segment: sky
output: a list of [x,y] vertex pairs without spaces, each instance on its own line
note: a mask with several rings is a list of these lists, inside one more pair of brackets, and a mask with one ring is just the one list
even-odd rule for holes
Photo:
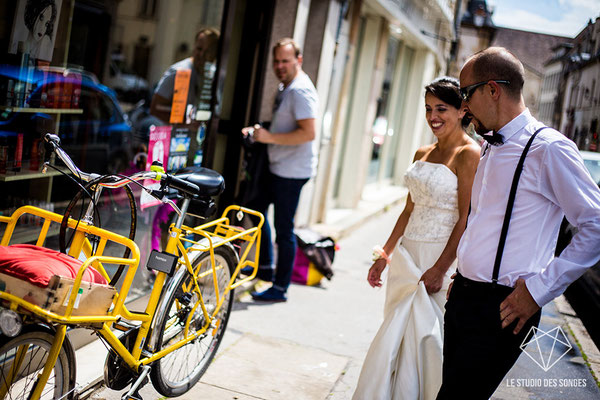
[[493,7],[492,21],[498,26],[570,37],[575,37],[587,24],[589,20],[600,16],[600,0],[487,0],[488,5]]

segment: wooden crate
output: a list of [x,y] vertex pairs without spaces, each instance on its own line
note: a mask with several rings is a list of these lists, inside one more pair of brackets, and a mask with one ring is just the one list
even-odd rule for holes
[[[71,292],[74,283],[74,279],[62,277],[56,275],[51,278],[47,288],[42,288],[25,281],[0,272],[0,290],[21,298],[44,309],[56,313],[64,317]],[[78,295],[72,313],[73,316],[102,316],[107,315],[112,303],[113,299],[117,292],[112,286],[85,282],[81,282]]]

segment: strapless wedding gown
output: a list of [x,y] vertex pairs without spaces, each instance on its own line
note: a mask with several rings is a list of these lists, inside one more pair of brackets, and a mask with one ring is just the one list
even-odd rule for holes
[[423,273],[437,261],[458,219],[457,177],[449,168],[442,164],[417,161],[408,168],[404,178],[414,203],[414,207],[403,236],[394,250],[391,263],[388,270],[384,320],[370,347],[365,359],[353,400],[435,399],[441,383],[442,373],[443,316],[448,284],[456,266],[452,265],[445,276],[442,291],[429,295],[420,279]]

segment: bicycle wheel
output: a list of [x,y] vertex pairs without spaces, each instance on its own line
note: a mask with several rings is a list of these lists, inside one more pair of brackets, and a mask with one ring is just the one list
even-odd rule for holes
[[[202,336],[156,361],[152,366],[151,377],[153,385],[158,392],[165,396],[170,397],[178,396],[186,392],[194,386],[207,369],[217,350],[224,334],[233,302],[233,289],[225,295],[224,301],[215,318],[217,326],[214,330],[210,328]],[[163,349],[183,338],[185,325],[187,319],[198,299],[198,295],[191,290],[191,275],[187,272],[180,276],[177,285],[177,290],[173,292],[168,300],[167,312],[158,319],[156,326],[160,333],[156,349]],[[215,261],[217,268],[217,280],[221,296],[228,284],[237,262],[237,258],[233,250],[226,245],[215,248]],[[216,295],[213,274],[211,273],[198,280],[205,306],[209,314],[213,314],[216,307]],[[192,263],[193,269],[199,273],[212,270],[209,252],[199,254]],[[206,324],[200,305],[195,310],[190,323],[190,329],[200,329]]]
[[[4,399],[29,399],[38,381],[38,377],[42,372],[50,351],[53,340],[53,335],[40,331],[31,331],[6,341],[0,348],[0,397]],[[66,395],[71,389],[69,379],[71,367],[65,349],[61,348],[58,358],[39,399],[58,399]],[[21,363],[17,361],[22,358]]]

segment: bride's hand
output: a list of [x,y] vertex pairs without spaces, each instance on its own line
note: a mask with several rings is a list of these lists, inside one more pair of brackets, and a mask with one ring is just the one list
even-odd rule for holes
[[369,284],[373,287],[382,287],[381,275],[384,270],[386,266],[386,259],[381,258],[376,260],[373,264],[369,270],[367,279]]
[[428,269],[422,276],[419,280],[424,282],[427,292],[430,294],[436,293],[440,291],[442,287],[445,274],[445,272],[434,266]]

